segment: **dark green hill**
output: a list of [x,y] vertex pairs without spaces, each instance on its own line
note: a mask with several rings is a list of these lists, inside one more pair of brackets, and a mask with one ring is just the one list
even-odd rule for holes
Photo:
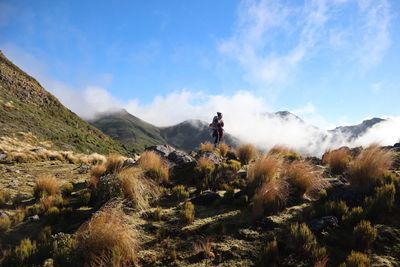
[[96,152],[105,154],[113,152],[126,153],[126,151],[120,143],[110,138],[97,129],[86,122],[61,104],[58,99],[48,92],[33,78],[20,69],[10,61],[0,51],[0,136],[10,136],[19,132],[30,132],[43,141],[47,140],[52,142],[55,148],[65,150],[71,150],[79,152]]
[[160,133],[160,129],[155,126],[144,121],[132,115],[125,110],[122,110],[117,112],[99,115],[98,119],[91,121],[92,124],[114,139],[119,141],[130,151],[135,152],[139,152],[144,150],[146,146],[148,146],[167,143],[161,135]]
[[[190,151],[198,148],[200,143],[207,141],[211,141],[210,130],[207,123],[199,120],[189,120],[173,126],[165,127],[157,127],[142,120],[132,115],[123,109],[122,111],[101,115],[95,120],[90,122],[95,126],[113,138],[122,142],[129,151],[134,151],[138,152],[143,151],[145,147],[158,144],[168,144],[179,149]],[[240,142],[237,139],[226,133],[225,142],[229,145],[234,145]]]

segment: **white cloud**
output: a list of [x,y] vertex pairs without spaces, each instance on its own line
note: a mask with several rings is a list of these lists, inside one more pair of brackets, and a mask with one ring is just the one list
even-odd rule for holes
[[[237,24],[232,36],[218,42],[218,48],[220,53],[238,62],[243,69],[245,78],[254,83],[269,83],[283,82],[295,75],[302,65],[309,59],[313,59],[319,56],[319,52],[326,48],[334,49],[337,53],[344,52],[346,58],[352,58],[352,63],[356,65],[359,69],[366,70],[379,63],[390,45],[391,10],[387,0],[374,1],[370,0],[358,0],[359,11],[350,11],[350,4],[355,1],[345,1],[341,0],[331,1],[319,0],[299,2],[293,1],[286,2],[274,0],[243,0],[238,9]],[[345,24],[341,23],[341,15],[346,12],[351,12],[355,19]],[[342,59],[342,64],[347,64]]]

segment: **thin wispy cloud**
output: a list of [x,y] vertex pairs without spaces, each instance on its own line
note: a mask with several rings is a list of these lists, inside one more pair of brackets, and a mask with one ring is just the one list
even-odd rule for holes
[[248,80],[255,83],[265,83],[269,84],[284,81],[294,75],[305,61],[317,58],[320,50],[327,49],[343,50],[342,52],[353,58],[353,64],[364,70],[369,68],[379,63],[390,45],[391,12],[389,3],[385,0],[373,1],[367,1],[361,0],[357,2],[358,7],[355,21],[348,24],[337,23],[342,12],[354,5],[354,1],[305,1],[300,5],[296,2],[287,2],[272,0],[264,0],[258,1],[246,0],[238,7],[237,25],[231,37],[221,40],[218,44],[218,48],[221,54],[225,55],[238,62],[242,67]]

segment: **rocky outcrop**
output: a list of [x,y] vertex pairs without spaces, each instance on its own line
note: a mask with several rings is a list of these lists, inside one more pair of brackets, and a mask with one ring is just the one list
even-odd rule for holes
[[337,227],[338,225],[338,221],[337,217],[333,216],[323,216],[325,217],[317,218],[312,220],[307,223],[310,229],[314,232],[320,232],[329,228]]

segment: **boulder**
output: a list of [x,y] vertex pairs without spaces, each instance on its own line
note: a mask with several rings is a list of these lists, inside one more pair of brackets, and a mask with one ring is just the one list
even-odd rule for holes
[[178,166],[180,166],[193,163],[195,162],[195,159],[185,152],[184,151],[176,150],[175,150],[168,155],[167,159],[173,163]]
[[308,222],[307,224],[312,231],[315,232],[320,232],[328,228],[335,227],[339,226],[338,225],[338,221],[337,217],[333,216],[325,216],[320,218],[314,219]]
[[39,221],[40,218],[39,215],[36,214],[36,215],[31,216],[27,218],[27,221],[30,222],[34,222]]
[[214,152],[207,151],[207,152],[200,153],[198,156],[198,158],[206,158],[210,160],[215,164],[220,164],[222,161],[222,157],[216,153]]
[[6,158],[7,156],[7,154],[2,152],[0,154],[0,160],[2,160]]
[[191,202],[196,205],[208,205],[216,201],[221,199],[221,195],[213,191],[208,190],[201,193],[201,194],[190,199]]
[[161,156],[165,158],[167,158],[169,155],[171,153],[176,150],[176,149],[171,146],[167,145],[157,145],[155,146],[148,147],[144,150],[148,151],[152,151],[157,153]]

